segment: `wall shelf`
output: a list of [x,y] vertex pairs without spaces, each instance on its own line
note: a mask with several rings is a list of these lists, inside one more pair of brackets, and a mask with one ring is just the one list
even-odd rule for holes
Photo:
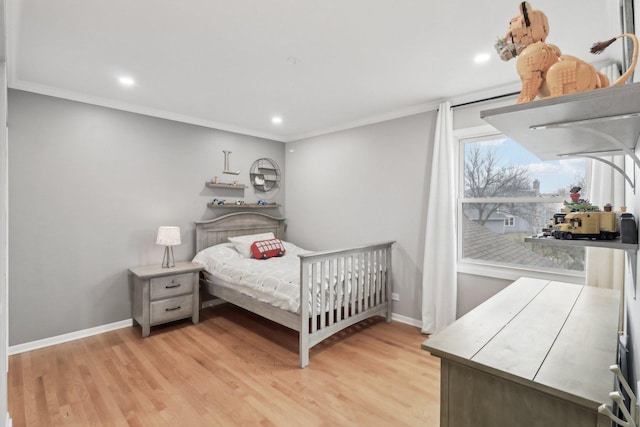
[[540,237],[532,236],[524,238],[524,242],[550,246],[569,246],[596,247],[618,249],[628,251],[637,251],[639,246],[638,244],[622,243],[619,238],[612,240],[601,240],[579,239],[566,240],[556,239],[553,237]]
[[604,155],[627,154],[634,151],[640,132],[640,83],[635,83],[546,99],[489,110],[481,111],[481,118],[526,148],[542,160],[555,160],[559,157],[580,154]]
[[218,188],[239,189],[245,189],[248,187],[247,186],[243,184],[223,183],[219,183],[207,182],[204,184],[208,187],[213,188]]
[[[640,82],[574,94],[550,98],[480,112],[481,118],[524,147],[542,160],[553,160],[570,157],[585,157],[602,161],[614,167],[611,163],[600,158],[604,156],[627,155],[640,167],[640,161],[634,152],[640,135]],[[616,167],[624,176],[635,192],[635,182],[623,171]]]
[[620,238],[612,240],[571,239],[573,240],[556,239],[553,237],[542,237],[532,236],[524,239],[524,242],[541,245],[552,246],[595,247],[624,250],[627,255],[627,260],[631,273],[633,284],[634,293],[633,298],[636,299],[637,267],[637,252],[640,245],[629,243],[622,243]]
[[277,208],[281,206],[276,203],[270,203],[266,205],[260,205],[256,203],[252,203],[238,204],[233,203],[225,204],[221,205],[212,203],[208,203],[207,206],[211,208],[226,208],[245,209],[245,208],[254,209]]

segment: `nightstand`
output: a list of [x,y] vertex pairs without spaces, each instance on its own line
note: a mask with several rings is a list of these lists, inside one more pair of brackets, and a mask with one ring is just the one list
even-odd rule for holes
[[191,317],[193,324],[199,323],[199,271],[205,269],[203,265],[190,262],[180,262],[171,268],[163,268],[159,265],[136,267],[129,270],[133,277],[133,300],[132,315],[134,319],[142,328],[142,336],[147,337],[150,332],[150,326],[157,325],[184,318]]

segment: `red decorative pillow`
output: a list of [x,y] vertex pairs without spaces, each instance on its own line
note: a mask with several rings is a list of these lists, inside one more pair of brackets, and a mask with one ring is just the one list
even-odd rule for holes
[[279,257],[284,255],[286,251],[282,242],[280,239],[269,239],[267,240],[262,240],[253,242],[250,249],[253,257],[257,259],[267,259],[273,257]]

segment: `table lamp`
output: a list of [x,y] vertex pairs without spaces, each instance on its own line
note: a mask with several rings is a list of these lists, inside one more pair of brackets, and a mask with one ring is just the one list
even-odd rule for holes
[[175,267],[175,264],[172,246],[181,244],[180,231],[179,227],[169,226],[161,226],[158,230],[156,244],[161,245],[165,245],[164,255],[162,265],[163,268],[168,268]]

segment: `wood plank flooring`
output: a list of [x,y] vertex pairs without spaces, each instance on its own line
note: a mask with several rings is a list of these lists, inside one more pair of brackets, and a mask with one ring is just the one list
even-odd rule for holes
[[419,348],[425,338],[417,328],[396,322],[387,325],[382,318],[361,322],[313,348],[310,355],[310,365],[304,369],[298,369],[298,334],[234,306],[225,305],[201,311],[201,322],[195,326],[188,320],[152,328],[150,337],[140,338],[140,327],[136,326],[12,356],[9,361],[9,411],[14,426],[358,426],[438,426],[440,361]]

